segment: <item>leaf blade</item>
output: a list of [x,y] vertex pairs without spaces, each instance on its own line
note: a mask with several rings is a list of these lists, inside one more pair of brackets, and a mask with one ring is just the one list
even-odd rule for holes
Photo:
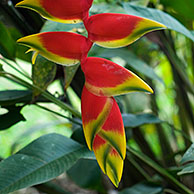
[[70,139],[58,134],[49,134],[39,138],[14,155],[5,160],[0,163],[0,190],[1,194],[6,193],[26,187],[45,182],[54,178],[62,173],[73,165],[79,158],[83,157],[88,157],[89,153],[87,149],[79,144]]

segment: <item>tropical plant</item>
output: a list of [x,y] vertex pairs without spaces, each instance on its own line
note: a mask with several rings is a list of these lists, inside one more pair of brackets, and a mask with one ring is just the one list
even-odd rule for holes
[[[114,185],[118,188],[122,175],[124,159],[125,165],[122,182],[119,188],[122,193],[133,193],[140,189],[142,192],[153,193],[169,192],[194,193],[188,188],[193,186],[188,185],[177,177],[194,171],[192,160],[193,154],[192,145],[181,160],[182,168],[177,167],[180,145],[184,150],[191,145],[191,134],[194,122],[192,97],[194,93],[192,80],[193,76],[190,65],[184,70],[184,56],[180,56],[181,50],[177,38],[182,35],[169,31],[163,31],[146,35],[148,39],[143,39],[132,45],[128,46],[146,33],[155,30],[167,28],[181,33],[193,41],[194,39],[193,33],[171,16],[157,9],[142,7],[135,3],[143,3],[147,5],[150,1],[140,1],[129,3],[118,1],[92,5],[93,1],[85,0],[59,0],[54,2],[47,0],[24,0],[15,6],[34,10],[50,21],[46,21],[40,33],[22,37],[16,42],[31,47],[28,51],[33,51],[32,60],[32,77],[27,73],[24,67],[19,65],[16,58],[28,61],[30,57],[21,55],[25,48],[14,43],[14,39],[19,38],[19,32],[9,30],[2,24],[1,39],[6,41],[0,41],[1,65],[0,76],[29,89],[1,91],[0,101],[2,108],[6,108],[8,112],[0,116],[2,131],[25,119],[21,111],[27,104],[34,104],[39,107],[69,120],[73,125],[69,126],[72,131],[71,139],[55,133],[40,137],[22,149],[16,149],[18,143],[12,145],[12,151],[20,150],[0,163],[0,192],[5,193],[46,182],[66,171],[70,178],[74,180],[79,186],[96,190],[103,193],[108,189],[102,186],[100,176],[94,177],[99,170],[95,163],[93,154],[86,149],[86,144],[94,153],[101,170],[108,176]],[[173,79],[177,101],[166,97],[167,102],[172,106],[173,102],[179,109],[179,115],[174,118],[179,121],[178,125],[169,119],[163,120],[156,117],[165,118],[164,113],[161,108],[163,85],[158,86],[155,82],[170,85]],[[66,93],[67,97],[65,103],[63,95],[57,97],[48,92],[47,88],[54,80],[64,78],[55,73],[64,71],[65,83],[61,82],[62,87],[67,91],[71,86],[81,100],[82,119],[76,104],[78,100],[73,101],[71,95],[77,97],[73,91]],[[158,72],[167,71],[168,75],[164,82],[147,63],[152,64],[157,63],[156,56],[162,61]],[[63,114],[41,105],[48,102],[52,102],[72,115]],[[85,171],[91,176],[83,182],[79,176],[85,176],[84,172],[78,174],[81,168],[87,166],[95,169],[95,174]],[[151,105],[145,100],[149,98],[142,94],[130,94],[123,96],[118,95],[136,91],[152,93],[154,89],[155,94],[150,97]],[[129,70],[117,64],[116,61],[140,73],[147,81],[151,87]],[[28,23],[21,23],[21,17],[16,18],[18,26],[25,27],[22,32],[29,30],[26,34],[33,33]],[[8,66],[15,70],[21,77],[4,68]],[[168,113],[171,117],[175,114],[167,103]],[[152,113],[145,113],[146,105],[152,109]],[[124,191],[123,189],[135,183],[140,183]],[[143,131],[153,130],[149,137]],[[168,9],[169,4],[164,1],[163,5]],[[143,125],[149,123],[153,125],[148,128]],[[64,192],[53,187],[54,192]],[[192,47],[186,49],[192,49],[193,42],[188,42]],[[2,4],[5,10],[10,8]],[[172,75],[169,71],[169,65],[172,69]],[[149,5],[155,6],[159,4],[150,3]],[[127,140],[127,156],[125,161],[126,149]],[[140,114],[133,114],[141,111],[145,112]],[[120,12],[118,13],[99,13],[106,12]],[[47,184],[43,184],[43,188],[47,188]],[[193,57],[190,52],[189,60]],[[34,133],[29,130],[26,134]],[[171,129],[170,135],[166,134]],[[124,10],[128,13],[133,15],[127,15]],[[95,180],[92,183],[89,179]],[[83,25],[78,23],[83,21]],[[168,92],[172,95],[172,90]],[[125,128],[127,133],[125,138]],[[179,126],[183,130],[178,130]],[[179,131],[179,135],[174,133]],[[162,186],[163,181],[166,185]],[[83,131],[86,141],[83,137]]]

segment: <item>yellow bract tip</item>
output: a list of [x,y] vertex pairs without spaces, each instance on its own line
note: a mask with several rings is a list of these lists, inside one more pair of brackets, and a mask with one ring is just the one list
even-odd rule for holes
[[24,1],[20,1],[22,2],[18,2],[15,6],[16,7],[21,7],[24,3]]
[[35,64],[36,59],[39,53],[36,51],[35,51],[32,56],[32,64]]
[[15,7],[23,7],[33,9],[38,6],[39,8],[40,6],[40,4],[39,0],[24,0],[20,2],[15,5]]

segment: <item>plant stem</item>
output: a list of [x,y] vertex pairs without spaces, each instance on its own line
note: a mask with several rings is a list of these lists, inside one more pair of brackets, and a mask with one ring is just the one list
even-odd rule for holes
[[7,72],[0,72],[0,75],[6,78],[11,79],[14,81],[16,81],[22,85],[30,89],[33,89],[34,88],[41,92],[41,95],[47,99],[54,103],[63,109],[69,111],[75,116],[79,118],[81,118],[81,117],[80,113],[75,110],[70,106],[67,104],[66,104],[58,99],[48,92],[47,92],[36,86],[29,83],[14,75]]
[[[21,71],[15,67],[10,63],[4,59],[1,59],[1,60],[13,69],[28,79],[31,80],[30,76],[25,73]],[[19,66],[16,62],[14,63]]]
[[81,126],[83,125],[79,122],[73,119],[63,115],[59,113],[49,109],[43,106],[36,104],[35,105],[40,108],[55,114],[66,119],[70,120],[71,122]]
[[128,152],[127,154],[127,158],[132,164],[143,176],[147,181],[150,181],[151,179],[150,175],[132,158],[134,157],[130,157],[131,153],[130,156]]
[[176,186],[179,191],[184,193],[187,194],[194,194],[191,190],[181,183],[174,177],[163,168],[159,165],[156,163],[151,159],[149,157],[142,153],[140,153],[132,148],[128,147],[127,146],[127,151],[135,156],[141,160],[156,171],[164,177],[169,180],[169,182]]

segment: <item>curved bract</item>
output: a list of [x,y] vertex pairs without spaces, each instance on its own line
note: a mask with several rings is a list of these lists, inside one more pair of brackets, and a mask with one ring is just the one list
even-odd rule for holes
[[116,48],[126,46],[132,43],[138,39],[145,34],[152,31],[161,29],[166,28],[164,25],[154,21],[145,18],[129,15],[124,14],[108,13],[104,13],[100,14],[97,14],[92,16],[86,21],[85,25],[88,31],[88,36],[90,40],[103,47],[112,48]]
[[[69,32],[43,32],[45,33],[41,33],[28,36],[22,38],[17,41],[18,42],[27,46],[31,48],[30,51],[34,51],[41,54],[41,55],[50,60],[59,64],[66,65],[73,65],[78,63],[85,57],[86,57],[89,50],[92,45],[92,43],[85,37],[84,36]],[[34,63],[35,59],[33,59]]]
[[134,91],[140,91],[144,92],[153,93],[153,90],[140,78],[136,75],[130,71],[117,64],[110,61],[102,58],[92,57],[88,57],[85,62],[81,66],[83,71],[85,75],[85,85],[88,90],[95,94],[99,96],[114,96]]
[[125,133],[122,119],[120,111],[118,105],[113,97],[100,97],[95,95],[90,92],[84,86],[82,93],[82,113],[83,127],[86,140],[87,144],[90,149],[94,150],[95,155],[100,166],[104,173],[107,174],[116,187],[118,185],[121,179],[123,167],[123,160],[125,159],[126,151],[126,144]]
[[47,19],[52,20],[57,22],[68,23],[77,23],[88,17],[88,12],[90,7],[91,7],[93,0],[24,0],[15,5],[18,7],[22,7],[31,9],[37,12],[42,16]]

